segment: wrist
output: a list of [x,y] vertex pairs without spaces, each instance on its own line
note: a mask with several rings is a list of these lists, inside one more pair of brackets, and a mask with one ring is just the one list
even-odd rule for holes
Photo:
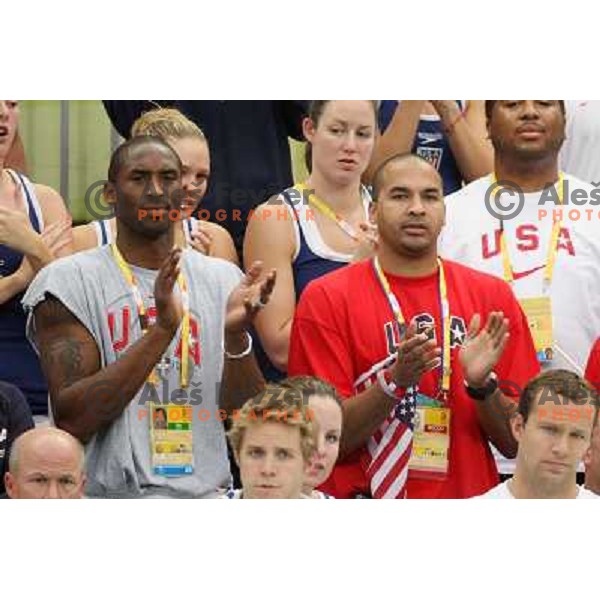
[[469,380],[465,377],[464,382],[465,388],[469,396],[477,400],[483,400],[493,394],[498,388],[498,379],[496,374],[492,370],[483,381],[477,380]]
[[251,335],[245,330],[244,331],[235,333],[226,333],[224,343],[224,353],[226,358],[235,360],[249,356],[252,350],[253,342]]
[[386,369],[382,369],[378,371],[377,376],[378,383],[383,392],[390,398],[396,401],[401,400],[406,394],[406,388],[397,384],[394,379],[390,370]]

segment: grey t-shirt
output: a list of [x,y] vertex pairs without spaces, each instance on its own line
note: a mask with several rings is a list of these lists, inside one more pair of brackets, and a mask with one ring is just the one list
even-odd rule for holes
[[[175,356],[180,339],[178,331],[164,355],[172,364],[157,387],[160,402],[167,402],[175,396],[178,403],[192,406],[194,471],[191,475],[168,477],[154,474],[151,463],[150,440],[150,403],[157,398],[150,384],[144,384],[120,416],[106,429],[97,433],[86,446],[87,495],[91,497],[212,497],[217,495],[217,488],[227,487],[231,480],[223,424],[217,416],[218,394],[223,368],[224,321],[228,296],[241,279],[242,273],[236,266],[224,260],[207,257],[193,250],[184,250],[181,268],[188,282],[192,328],[198,326],[200,333],[199,364],[190,369],[190,385],[181,391],[179,361]],[[41,271],[31,284],[23,300],[24,307],[29,313],[26,335],[34,342],[32,310],[48,293],[59,299],[86,327],[97,343],[103,367],[114,362],[142,335],[137,308],[132,292],[116,263],[109,245],[55,261]],[[155,313],[153,290],[157,271],[132,266],[150,321]],[[108,392],[98,388],[98,393]]]

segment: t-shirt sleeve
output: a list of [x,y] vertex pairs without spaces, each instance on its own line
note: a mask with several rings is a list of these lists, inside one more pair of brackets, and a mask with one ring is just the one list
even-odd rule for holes
[[35,335],[33,317],[33,312],[36,307],[50,296],[57,298],[91,333],[100,347],[100,341],[97,337],[97,333],[91,323],[93,311],[90,305],[84,283],[85,279],[84,266],[74,257],[66,257],[53,262],[40,271],[31,283],[22,301],[23,308],[28,315],[26,327],[26,333],[29,340],[35,347]]
[[334,293],[330,293],[317,281],[313,281],[305,289],[298,304],[293,323],[288,360],[288,375],[310,375],[319,377],[333,385],[342,396],[349,397],[353,395],[353,371],[350,344],[347,336],[348,328],[343,326],[345,308],[341,299],[336,300]]
[[600,392],[600,338],[598,338],[593,347],[588,360],[585,372],[585,378]]
[[509,285],[498,279],[498,289],[491,297],[502,298],[502,303],[495,302],[496,306],[493,310],[502,310],[509,321],[509,339],[503,354],[495,370],[501,383],[501,388],[505,395],[513,397],[517,399],[525,386],[532,378],[539,374],[540,368],[526,316]]

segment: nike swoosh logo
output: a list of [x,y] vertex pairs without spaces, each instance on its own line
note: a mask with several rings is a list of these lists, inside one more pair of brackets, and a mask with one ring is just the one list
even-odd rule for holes
[[513,278],[515,281],[526,277],[532,274],[541,269],[545,268],[545,265],[542,265],[526,271],[525,271],[517,273],[518,272],[513,272]]

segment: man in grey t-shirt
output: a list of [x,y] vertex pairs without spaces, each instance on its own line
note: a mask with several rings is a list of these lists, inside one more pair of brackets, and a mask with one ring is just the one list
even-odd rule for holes
[[[169,212],[181,179],[181,162],[173,150],[160,139],[145,137],[128,141],[113,153],[104,196],[115,208],[118,232],[116,244],[84,252],[52,263],[34,279],[22,303],[30,313],[27,333],[36,345],[48,380],[55,423],[85,443],[88,480],[86,495],[93,497],[210,497],[229,484],[230,477],[222,419],[265,385],[250,349],[247,331],[257,310],[268,300],[275,281],[275,272],[261,278],[261,267],[256,265],[244,276],[235,265],[193,251],[174,248],[174,225]],[[157,407],[166,407],[165,414],[187,415],[184,419],[173,417],[169,427],[156,426]]]

